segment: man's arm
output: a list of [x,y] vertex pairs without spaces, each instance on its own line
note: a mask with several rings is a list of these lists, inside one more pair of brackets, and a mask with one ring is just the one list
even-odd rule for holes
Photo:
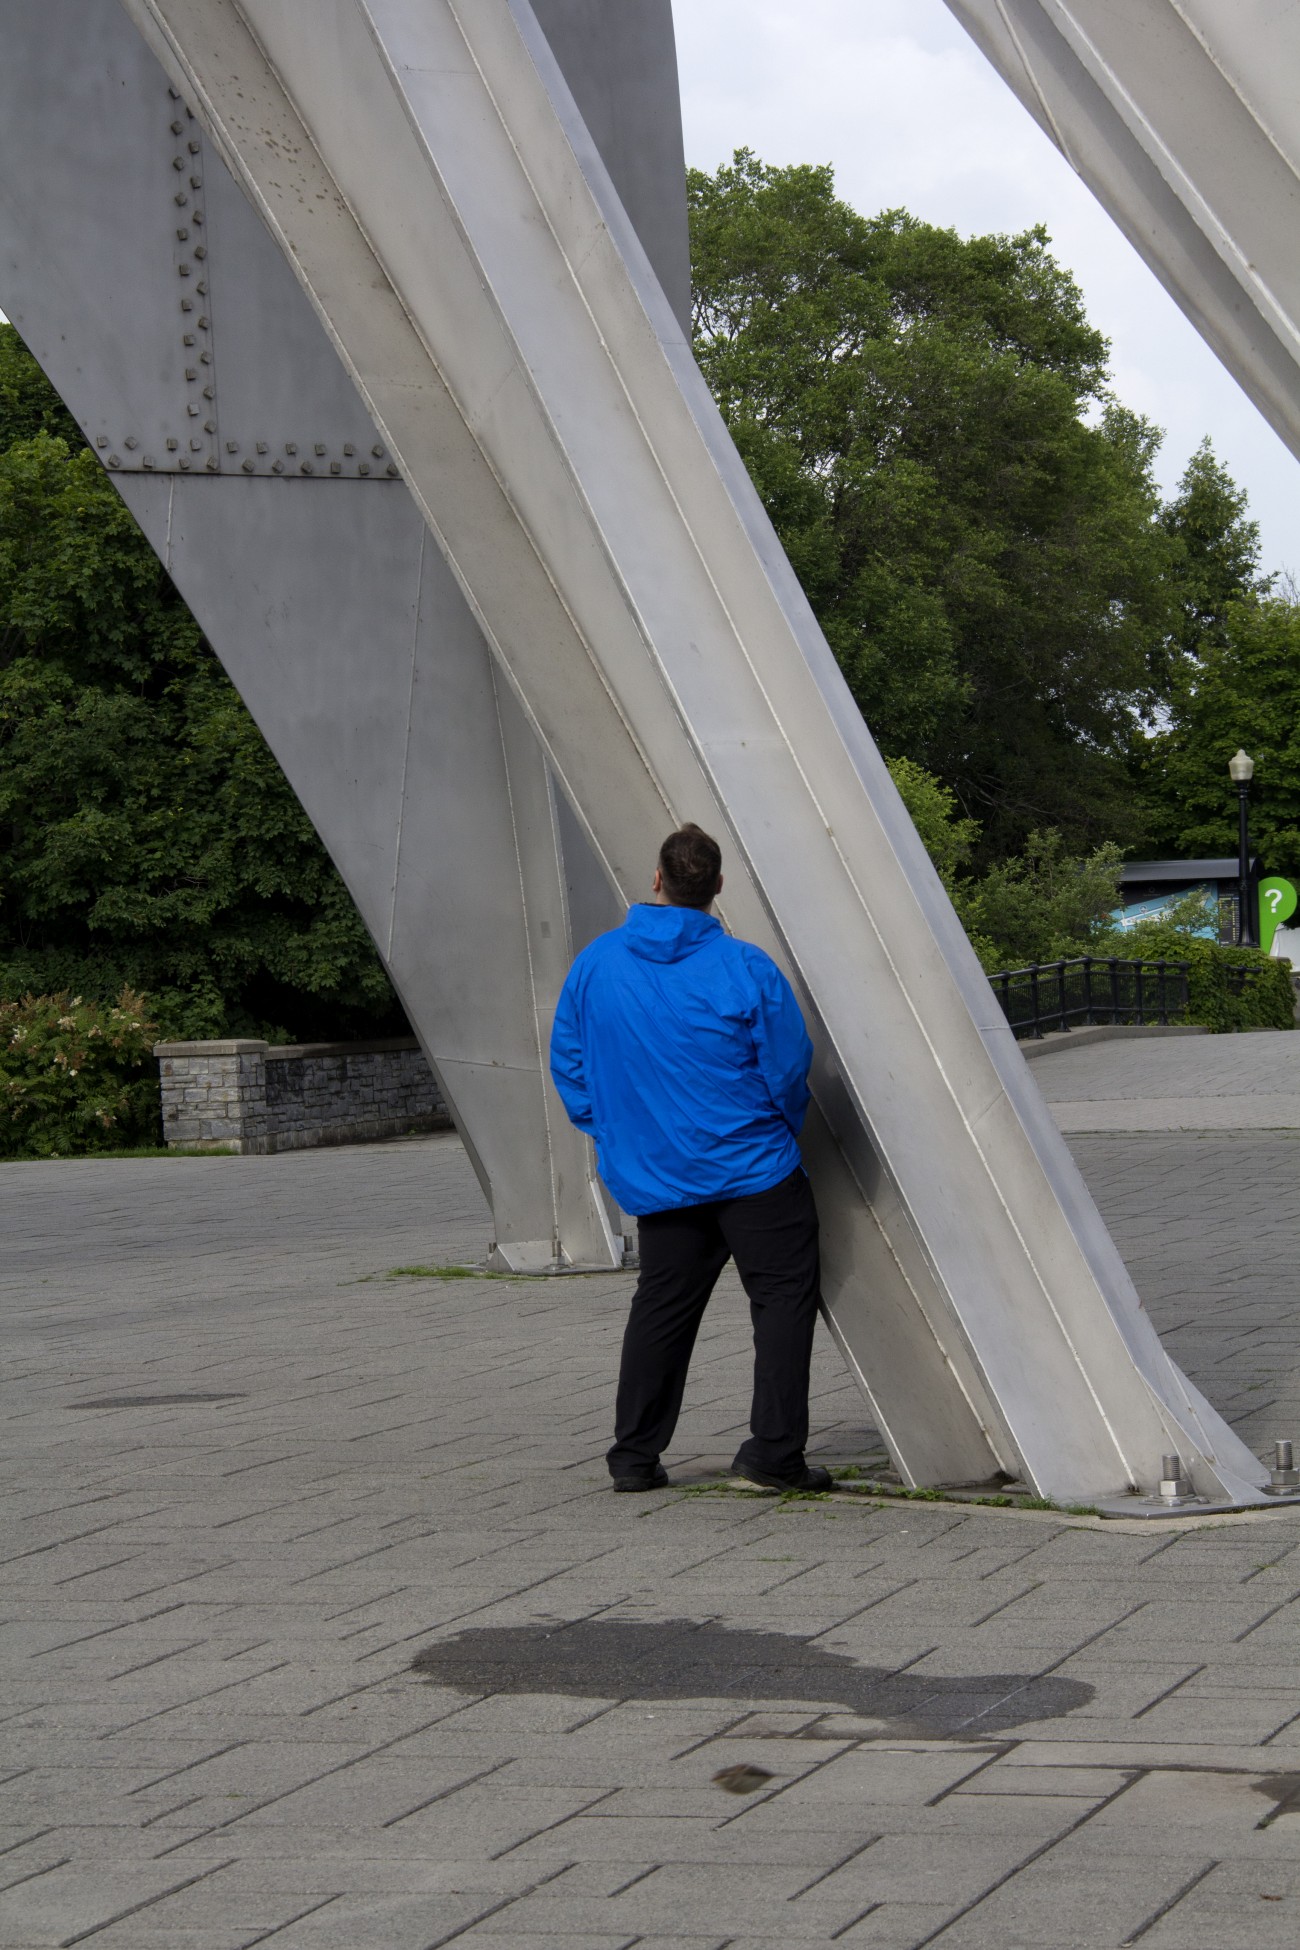
[[801,1130],[810,1100],[807,1078],[814,1051],[796,998],[784,975],[766,955],[756,950],[750,959],[750,970],[755,982],[756,1004],[752,1029],[760,1068],[774,1103],[796,1137]]
[[589,1136],[594,1136],[593,1108],[584,1073],[579,1020],[576,998],[575,969],[571,969],[557,1004],[550,1041],[550,1069],[553,1082],[572,1124]]

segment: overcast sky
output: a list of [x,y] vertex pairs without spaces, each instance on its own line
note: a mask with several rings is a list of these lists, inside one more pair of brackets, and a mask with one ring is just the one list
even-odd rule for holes
[[674,0],[688,163],[710,171],[744,145],[769,163],[830,162],[840,194],[864,215],[900,205],[928,221],[962,232],[1018,231],[1042,220],[1052,236],[1055,255],[1077,276],[1092,320],[1112,341],[1113,384],[1119,397],[1167,431],[1159,468],[1162,485],[1172,487],[1196,444],[1208,432],[1219,457],[1250,497],[1251,511],[1261,524],[1264,567],[1300,570],[1300,468],[1099,206],[939,0]]

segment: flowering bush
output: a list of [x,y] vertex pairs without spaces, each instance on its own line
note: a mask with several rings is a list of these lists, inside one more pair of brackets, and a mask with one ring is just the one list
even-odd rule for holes
[[144,998],[124,988],[115,1006],[96,1003],[66,993],[0,1002],[0,1157],[27,1159],[90,1154],[161,1142],[157,1066],[151,1052],[157,1033]]

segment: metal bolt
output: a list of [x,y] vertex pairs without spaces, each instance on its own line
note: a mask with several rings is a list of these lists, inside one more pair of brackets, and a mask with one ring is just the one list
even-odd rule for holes
[[178,440],[174,437],[167,437],[166,444],[168,451],[176,451],[179,444]]
[[205,315],[200,315],[198,321],[198,325],[201,330],[205,330],[209,329],[209,318]]
[[285,453],[290,456],[296,455],[298,451],[298,447],[296,443],[290,442],[285,444]]
[[355,453],[355,447],[353,443],[345,443],[343,450],[345,457],[352,457]]
[[189,180],[190,188],[196,191],[202,187],[202,176],[192,175]]
[[110,454],[107,465],[111,469],[115,469],[121,466],[120,456],[116,454]]
[[250,474],[255,471],[255,463],[250,459],[246,459],[241,463],[242,471]]
[[206,282],[200,281],[196,286],[196,290],[199,295],[203,296],[207,296],[207,287]]
[[155,462],[152,456],[146,455],[142,457],[141,464],[143,469],[147,471],[153,470],[155,466]]
[[192,266],[187,262],[183,262],[178,267],[178,273],[182,278],[186,278],[190,276],[192,272]]
[[394,478],[398,477],[399,473],[398,467],[392,463],[388,463],[386,470],[387,476]]
[[173,168],[178,171],[183,171],[186,166],[185,161],[183,157],[178,156],[173,159]]
[[209,419],[204,422],[204,429],[207,434],[214,434],[217,430],[216,423],[213,419]]
[[203,448],[203,442],[196,437],[190,440],[190,448],[192,452],[201,452]]
[[314,472],[314,466],[312,462],[304,461],[300,465],[300,472],[306,475],[312,475]]
[[186,241],[189,237],[190,233],[188,227],[178,227],[176,235],[179,241]]
[[229,440],[225,443],[227,452],[233,454],[238,452],[238,443],[234,441]]
[[265,454],[268,450],[268,443],[259,440],[256,444],[256,450],[258,454]]
[[188,456],[182,456],[179,461],[179,466],[182,471],[188,471],[191,466],[191,462]]
[[170,126],[171,132],[175,135],[179,135],[183,133],[185,125],[183,121],[176,119],[171,122]]
[[321,443],[314,443],[314,452],[319,457],[324,456],[327,451],[326,445]]
[[174,201],[177,206],[183,208],[187,206],[189,200],[187,195],[182,190],[174,196]]
[[219,460],[214,456],[209,456],[206,462],[206,466],[209,471],[219,471]]
[[284,471],[284,462],[278,459],[272,463],[272,471],[277,474],[282,474]]
[[206,255],[206,247],[201,244],[196,244],[194,250],[194,257],[199,260],[205,259]]
[[192,312],[194,308],[192,299],[185,297],[181,301],[180,307],[183,313],[187,313]]
[[337,462],[330,462],[330,471],[331,475],[339,475],[341,472],[341,463]]
[[98,448],[102,449],[107,448],[109,443],[107,437],[102,435],[97,437],[96,443]]
[[196,342],[196,336],[192,333],[185,333],[183,336],[183,344],[188,347],[194,346]]
[[137,438],[133,436],[127,436],[124,443],[128,450],[135,450],[139,444]]
[[198,406],[193,403],[189,403],[187,407],[187,412],[190,417],[198,417],[200,410]]
[[214,388],[210,385],[203,388],[203,397],[209,400],[214,399]]
[[188,382],[193,382],[197,381],[198,375],[198,371],[196,367],[187,367],[185,370],[185,377]]
[[190,155],[198,155],[200,152],[200,143],[196,140],[192,140],[187,144]]
[[359,465],[358,470],[359,475],[364,477],[369,475],[371,471],[369,464],[364,462]]
[[1192,1484],[1184,1474],[1181,1459],[1177,1453],[1163,1455],[1161,1461],[1161,1478],[1158,1489],[1159,1496],[1168,1501],[1176,1501],[1188,1498],[1192,1495]]
[[1294,1467],[1293,1444],[1290,1439],[1278,1439],[1275,1444],[1274,1462],[1270,1475],[1270,1482],[1266,1487],[1271,1494],[1292,1494],[1300,1489],[1300,1471]]
[[374,444],[371,449],[372,455],[376,458],[384,458],[385,450],[381,444]]

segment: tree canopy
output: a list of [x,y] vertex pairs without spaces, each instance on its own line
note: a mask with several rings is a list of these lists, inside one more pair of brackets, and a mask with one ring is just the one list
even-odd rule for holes
[[1045,231],[965,239],[896,211],[865,219],[836,197],[829,167],[770,168],[743,150],[715,174],[690,173],[697,356],[864,715],[886,755],[909,755],[954,790],[965,813],[980,820],[987,858],[1013,851],[1034,828],[1056,827],[1076,845],[1126,837],[1139,827],[1126,761],[1136,716],[1154,708],[1170,622],[1169,568],[1178,548],[1162,521],[1151,469],[1159,434],[1107,391],[1107,341],[1087,322],[1077,285],[1051,256]]

